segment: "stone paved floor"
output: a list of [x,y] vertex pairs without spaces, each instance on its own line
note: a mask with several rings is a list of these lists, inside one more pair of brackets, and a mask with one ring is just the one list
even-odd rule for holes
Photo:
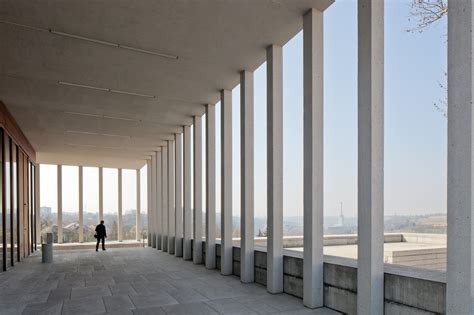
[[310,310],[304,307],[300,299],[284,294],[273,295],[267,293],[263,286],[255,284],[242,284],[236,276],[221,276],[217,270],[207,270],[201,265],[197,265],[150,248],[132,248],[128,249],[111,249],[105,252],[86,251],[82,250],[55,252],[54,263],[42,265],[40,255],[36,254],[5,273],[0,273],[0,314],[163,314],[325,314],[332,315],[337,313],[327,309]]

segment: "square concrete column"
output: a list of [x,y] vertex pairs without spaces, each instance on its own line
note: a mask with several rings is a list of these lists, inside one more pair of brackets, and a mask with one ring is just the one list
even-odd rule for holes
[[84,232],[83,227],[83,180],[83,166],[79,166],[78,187],[79,193],[78,191],[79,215],[79,242],[83,242],[84,241],[84,237],[83,232]]
[[241,129],[241,218],[241,244],[240,275],[241,281],[245,283],[254,282],[254,181],[254,93],[253,72],[243,70],[240,74]]
[[268,209],[267,220],[268,235],[267,248],[267,290],[271,293],[278,293],[283,292],[283,96],[282,57],[282,46],[272,45],[267,48],[267,187],[268,191],[267,196],[267,205]]
[[175,144],[173,140],[168,140],[168,253],[174,255],[175,253],[175,206]]
[[99,198],[99,213],[98,215],[99,219],[99,223],[102,219],[103,221],[103,210],[104,206],[103,191],[103,168],[101,167],[99,167],[99,183],[98,187],[99,193],[98,200]]
[[151,160],[151,208],[149,212],[150,214],[150,220],[151,224],[150,228],[151,232],[151,244],[153,248],[158,248],[157,241],[157,233],[158,229],[157,222],[157,213],[156,208],[157,202],[156,197],[157,177],[157,152],[153,152]]
[[152,218],[151,217],[151,165],[151,159],[148,159],[147,162],[147,243],[150,248],[152,246],[151,233]]
[[194,139],[193,143],[194,147],[194,152],[193,156],[194,160],[193,169],[194,173],[193,180],[194,180],[193,185],[194,190],[193,193],[194,200],[193,207],[194,205],[193,222],[193,262],[200,265],[203,261],[202,250],[202,202],[203,204],[202,195],[203,192],[202,177],[202,116],[194,116],[194,126],[193,133]]
[[304,220],[303,301],[304,305],[311,308],[322,307],[324,294],[323,273],[323,205],[324,188],[323,183],[323,118],[324,114],[323,107],[323,13],[315,9],[311,9],[304,15],[303,22],[304,39],[303,43],[304,81],[304,133],[303,138],[304,146]]
[[192,260],[192,245],[191,241],[192,237],[192,210],[191,187],[192,187],[191,180],[191,139],[190,126],[183,126],[183,149],[184,153],[183,170],[183,201],[184,207],[183,230],[183,259],[188,260]]
[[136,202],[136,240],[139,241],[141,240],[141,192],[140,169],[137,169],[136,172]]
[[182,182],[183,177],[182,166],[183,159],[182,148],[182,144],[183,134],[176,134],[175,137],[175,257],[183,257],[183,199],[183,187]]
[[447,178],[448,182],[447,209],[447,273],[446,314],[474,314],[474,205],[474,179],[473,175],[474,147],[473,143],[474,135],[474,113],[473,109],[474,95],[474,87],[473,71],[474,65],[473,34],[474,18],[473,14],[474,6],[472,1],[462,0],[449,1],[448,22],[448,160]]
[[383,258],[384,236],[384,213],[383,209],[384,185],[383,159],[384,149],[384,68],[383,64],[384,56],[384,9],[383,0],[358,0],[358,7],[358,247],[357,304],[358,314],[384,314],[384,267]]
[[162,240],[161,244],[163,252],[168,252],[168,145],[162,147],[162,206]]
[[233,270],[232,245],[232,159],[232,94],[230,90],[222,90],[221,93],[221,259],[221,274],[226,275],[231,275]]
[[206,207],[206,256],[205,260],[206,268],[211,269],[216,269],[216,120],[215,105],[209,103],[206,107]]
[[156,245],[157,250],[162,250],[163,221],[163,207],[162,184],[162,151],[156,151],[156,167],[155,165],[156,186],[154,192],[156,200],[156,207],[154,223],[156,228],[156,239],[157,247]]
[[62,213],[62,165],[57,165],[57,218],[57,231],[58,243],[63,243],[63,234]]
[[118,171],[118,241],[121,242],[123,241],[123,218],[122,214],[123,210],[123,205],[122,200],[123,202],[122,193],[122,168],[119,168]]

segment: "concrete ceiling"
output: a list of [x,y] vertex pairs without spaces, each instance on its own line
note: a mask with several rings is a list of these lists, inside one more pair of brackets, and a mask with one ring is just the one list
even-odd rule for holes
[[[124,0],[107,1],[93,0],[0,0],[0,99],[5,103],[36,150],[38,163],[46,163],[135,168],[143,166],[147,158],[185,125],[192,124],[192,115],[204,114],[204,104],[218,102],[220,89],[231,89],[239,83],[239,70],[254,70],[265,61],[265,48],[270,44],[283,45],[302,29],[302,16],[309,8],[326,9],[333,0],[140,0],[136,1]],[[66,33],[176,56],[177,60],[55,34],[47,30]],[[58,84],[59,81],[149,95],[153,98]]]

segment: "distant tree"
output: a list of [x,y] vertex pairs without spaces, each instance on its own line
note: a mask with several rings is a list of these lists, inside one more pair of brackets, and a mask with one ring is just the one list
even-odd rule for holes
[[267,237],[268,235],[268,231],[266,227],[263,231],[260,228],[258,234],[257,233],[257,237]]
[[[447,15],[448,9],[447,0],[411,0],[410,7],[411,8],[409,21],[414,21],[415,25],[411,28],[406,31],[408,32],[414,33],[416,32],[421,33],[433,25],[439,22]],[[433,103],[434,107],[445,117],[447,118],[447,108],[448,104],[447,99],[447,84],[444,82],[438,82],[439,87],[444,91],[444,97]],[[444,71],[445,79],[447,76],[446,70]]]

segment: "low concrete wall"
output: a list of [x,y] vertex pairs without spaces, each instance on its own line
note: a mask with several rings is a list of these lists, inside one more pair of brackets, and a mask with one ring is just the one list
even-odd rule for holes
[[[91,249],[95,249],[97,243],[93,242],[87,242],[85,243],[70,243],[54,244],[53,246],[53,250],[72,250]],[[122,241],[124,242],[113,241],[107,242],[106,240],[105,244],[106,248],[121,248],[140,247],[144,247],[144,246],[143,242],[133,241]]]
[[[324,246],[348,245],[352,245],[357,244],[357,234],[343,234],[341,235],[324,235]],[[283,244],[284,248],[288,248],[303,247],[303,235],[297,236],[283,236]],[[400,233],[385,233],[385,243],[389,243],[404,242],[404,234]],[[266,247],[267,243],[267,237],[254,237],[254,245],[257,247]],[[233,246],[240,247],[240,238],[233,238]],[[217,242],[220,242],[220,239],[217,239]]]
[[[397,266],[386,264],[384,280],[385,291],[385,314],[411,314],[415,315],[428,314],[445,314],[445,294],[446,288],[445,273],[403,266]],[[348,314],[357,314],[357,260],[331,256],[325,256],[324,269],[324,303],[326,307]],[[284,292],[291,295],[301,298],[303,297],[303,262],[302,253],[285,250],[284,257]],[[267,254],[265,249],[257,248],[254,255],[255,273],[255,282],[266,286]],[[233,247],[233,275],[240,276],[240,247]],[[216,244],[216,255],[217,269],[220,269],[220,244]],[[203,244],[203,254],[205,258],[205,248]]]

